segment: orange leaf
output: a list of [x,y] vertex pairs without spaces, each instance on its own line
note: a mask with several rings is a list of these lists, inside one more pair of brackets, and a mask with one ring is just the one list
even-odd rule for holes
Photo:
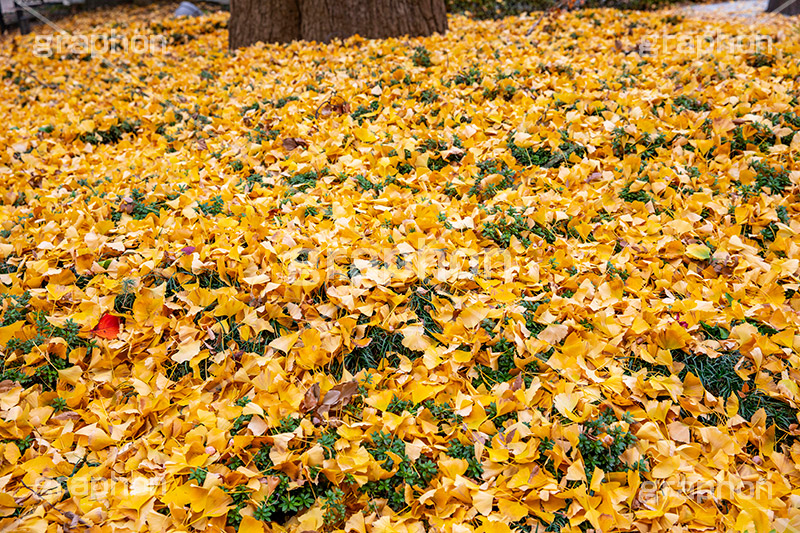
[[117,338],[120,332],[120,321],[118,317],[107,313],[100,318],[98,323],[92,331],[97,336],[106,339],[113,339]]

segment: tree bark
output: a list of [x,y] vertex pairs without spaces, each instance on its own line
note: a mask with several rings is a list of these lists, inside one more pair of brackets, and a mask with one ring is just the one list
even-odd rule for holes
[[229,47],[233,49],[251,45],[259,41],[267,43],[280,42],[290,42],[301,38],[301,23],[299,5],[298,0],[231,0],[229,27]]
[[446,9],[443,0],[312,0],[302,0],[302,31],[303,39],[323,42],[328,42],[335,38],[345,38],[357,34],[365,38],[385,38],[405,35],[426,36],[438,32],[443,33],[447,30]]
[[791,16],[800,14],[800,0],[769,0],[766,11],[769,12],[779,13],[785,15]]
[[232,0],[229,28],[229,46],[233,49],[259,42],[288,42],[299,39],[322,42],[328,42],[336,38],[346,38],[357,34],[365,38],[384,38],[396,36],[426,36],[437,32],[444,33],[447,29],[445,0]]

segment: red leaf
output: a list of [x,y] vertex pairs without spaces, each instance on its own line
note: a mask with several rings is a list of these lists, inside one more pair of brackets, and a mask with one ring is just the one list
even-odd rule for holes
[[116,339],[120,332],[120,322],[119,318],[106,312],[100,319],[98,323],[92,331],[97,336],[106,339]]

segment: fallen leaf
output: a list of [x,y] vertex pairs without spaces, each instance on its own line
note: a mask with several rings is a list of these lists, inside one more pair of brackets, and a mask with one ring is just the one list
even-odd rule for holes
[[301,138],[293,137],[288,137],[283,139],[282,143],[284,150],[291,151],[299,147],[308,148],[309,146],[309,142]]
[[106,313],[100,319],[97,325],[91,331],[97,336],[106,339],[113,339],[117,338],[120,332],[120,322],[119,317]]

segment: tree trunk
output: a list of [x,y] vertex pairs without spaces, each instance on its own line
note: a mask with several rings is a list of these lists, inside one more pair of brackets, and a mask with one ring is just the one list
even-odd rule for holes
[[301,26],[300,12],[297,0],[231,0],[229,27],[229,47],[233,49],[251,45],[260,41],[269,43],[276,42],[290,42],[301,38],[300,30]]
[[357,34],[365,38],[383,38],[406,35],[415,36],[426,36],[436,32],[444,33],[447,29],[445,0],[232,0],[229,28],[229,46],[233,49],[259,42],[288,42],[299,39],[323,42],[328,42],[335,38],[345,38]]
[[766,11],[769,12],[778,13],[791,16],[800,14],[800,0],[769,0]]

